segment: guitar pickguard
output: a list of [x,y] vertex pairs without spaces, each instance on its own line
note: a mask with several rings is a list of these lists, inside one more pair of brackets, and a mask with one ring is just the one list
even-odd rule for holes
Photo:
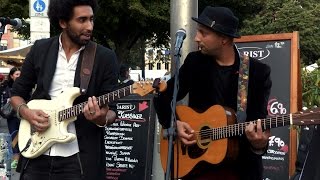
[[60,122],[59,116],[59,112],[65,108],[63,107],[71,107],[74,100],[79,94],[79,88],[74,87],[67,90],[60,94],[58,98],[51,100],[38,99],[32,100],[28,103],[29,109],[40,109],[44,112],[49,115],[49,121],[50,125],[46,131],[42,132],[36,132],[33,126],[26,120],[22,118],[20,122],[19,132],[18,136],[19,140],[19,147],[23,156],[29,158],[35,158],[39,156],[48,150],[53,144],[58,143],[68,143],[72,141],[76,138],[76,135],[67,131],[67,127],[70,122],[76,120],[76,117],[71,117]]
[[196,144],[194,145],[188,146],[187,149],[188,154],[191,159],[196,159],[202,156],[207,150],[208,149],[202,149]]

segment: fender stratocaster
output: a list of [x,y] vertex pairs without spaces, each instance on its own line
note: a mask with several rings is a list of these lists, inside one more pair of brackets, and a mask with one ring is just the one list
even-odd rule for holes
[[[72,87],[67,89],[54,100],[32,100],[29,102],[27,104],[30,109],[40,109],[49,115],[50,127],[44,132],[36,132],[28,121],[24,119],[21,119],[18,135],[18,143],[21,153],[24,157],[31,158],[35,158],[39,156],[49,149],[53,144],[58,143],[67,143],[72,141],[76,138],[76,134],[68,133],[67,131],[67,127],[69,123],[75,121],[77,116],[82,113],[83,109],[87,102],[85,102],[73,106],[73,102],[80,94],[80,88],[76,87]],[[144,81],[140,81],[133,84],[101,96],[97,97],[98,105],[100,106],[116,100],[123,97],[134,93],[143,96],[155,90],[152,86],[153,82]]]

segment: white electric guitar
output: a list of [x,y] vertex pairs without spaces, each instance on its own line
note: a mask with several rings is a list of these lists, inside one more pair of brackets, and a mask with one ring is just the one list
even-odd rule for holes
[[[77,116],[82,113],[83,109],[87,102],[85,102],[73,106],[73,102],[80,94],[80,88],[76,87],[73,87],[66,90],[57,98],[53,100],[32,100],[29,102],[27,104],[30,109],[40,109],[49,115],[49,119],[50,125],[46,131],[42,132],[36,132],[29,122],[25,119],[21,119],[18,135],[18,143],[21,153],[24,157],[31,158],[35,158],[39,156],[49,149],[53,144],[58,143],[67,143],[72,141],[76,138],[76,134],[68,133],[67,131],[67,127],[69,123],[75,121]],[[153,82],[145,81],[140,81],[133,84],[101,96],[97,97],[98,105],[102,105],[107,104],[116,100],[122,97],[132,94],[138,94],[142,96],[152,92],[154,89],[152,86]]]

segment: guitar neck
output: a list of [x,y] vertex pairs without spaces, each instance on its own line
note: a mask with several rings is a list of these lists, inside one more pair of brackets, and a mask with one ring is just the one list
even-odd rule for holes
[[[211,129],[212,133],[212,135],[211,139],[214,140],[222,139],[240,135],[245,133],[245,129],[247,125],[251,122],[246,122],[244,123],[240,123],[226,126],[222,127],[214,128]],[[264,130],[269,129],[286,126],[292,124],[292,116],[293,115],[290,114],[286,115],[274,117],[264,119],[260,119],[262,127]],[[199,132],[202,136],[206,134],[205,132]],[[257,120],[255,121],[251,121],[256,124]],[[202,131],[206,131],[208,130],[204,130]]]
[[[101,96],[97,97],[97,102],[99,106],[102,106],[119,99],[121,98],[129,95],[132,94],[133,90],[133,85],[131,85],[125,87],[106,94]],[[73,106],[69,108],[59,111],[59,120],[61,121],[77,116],[83,112],[84,107],[87,103],[87,101]]]

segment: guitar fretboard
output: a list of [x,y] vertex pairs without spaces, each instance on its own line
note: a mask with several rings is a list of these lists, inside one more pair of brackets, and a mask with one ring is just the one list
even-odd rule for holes
[[[131,85],[114,91],[104,95],[97,97],[97,102],[99,106],[101,106],[119,99],[125,96],[132,94],[133,90],[133,86]],[[84,107],[87,103],[87,101],[73,106],[69,108],[59,111],[59,121],[61,121],[77,116],[83,112]]]
[[[230,125],[223,127],[214,128],[210,129],[205,129],[200,131],[199,134],[201,137],[201,139],[205,139],[209,138],[212,140],[216,140],[230,137],[237,136],[243,134],[244,134],[246,126],[251,122],[244,122],[246,123],[241,123]],[[291,121],[292,116],[293,115],[290,114],[282,116],[268,118],[264,119],[261,119],[261,123],[262,127],[264,130],[274,128],[290,125],[292,124]],[[252,121],[253,123],[257,123],[257,121]]]

